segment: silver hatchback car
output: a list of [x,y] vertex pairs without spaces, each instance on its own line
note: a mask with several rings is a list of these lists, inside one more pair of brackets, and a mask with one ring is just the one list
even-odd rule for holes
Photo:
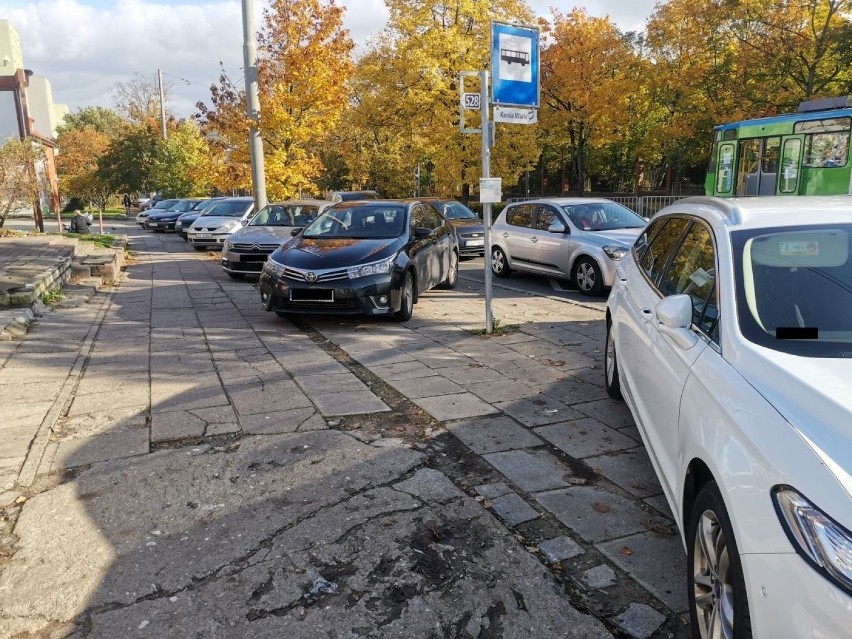
[[493,226],[492,235],[492,270],[495,276],[508,277],[513,270],[569,279],[579,292],[586,295],[599,295],[612,284],[618,262],[627,254],[647,221],[621,205],[606,199],[576,198],[552,198],[509,204],[499,215]]

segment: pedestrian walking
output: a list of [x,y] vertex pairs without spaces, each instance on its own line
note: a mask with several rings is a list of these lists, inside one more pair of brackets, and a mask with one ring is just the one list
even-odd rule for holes
[[125,216],[129,216],[130,209],[132,202],[130,195],[127,193],[125,193],[123,198],[123,202],[125,210]]
[[84,214],[79,210],[74,210],[74,216],[69,225],[69,232],[88,234],[90,231],[90,224],[91,222],[88,216]]

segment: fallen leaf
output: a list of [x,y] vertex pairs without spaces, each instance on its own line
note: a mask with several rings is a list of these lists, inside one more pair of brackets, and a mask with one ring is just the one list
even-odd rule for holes
[[568,477],[567,480],[570,483],[576,485],[584,485],[588,483],[588,480],[584,478],[578,477]]
[[602,503],[595,502],[591,504],[593,509],[594,510],[599,513],[607,513],[611,511],[610,507]]
[[625,556],[628,556],[633,554],[632,550],[625,546],[620,549],[619,553]]

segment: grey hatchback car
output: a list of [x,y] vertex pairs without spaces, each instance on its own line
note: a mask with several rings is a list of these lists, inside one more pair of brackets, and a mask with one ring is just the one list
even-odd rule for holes
[[501,212],[493,226],[491,240],[492,271],[496,277],[507,277],[515,270],[570,280],[580,293],[587,295],[599,295],[612,285],[617,263],[627,254],[647,221],[621,205],[606,199],[578,198],[552,198],[510,204]]

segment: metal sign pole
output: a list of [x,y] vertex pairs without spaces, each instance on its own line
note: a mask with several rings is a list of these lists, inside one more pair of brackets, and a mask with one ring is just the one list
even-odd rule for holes
[[[492,206],[490,202],[484,202],[483,207],[484,253],[485,269],[484,273],[486,313],[486,334],[491,335],[493,331],[492,293],[492,261],[491,242]],[[489,116],[489,93],[488,89],[489,77],[489,71],[480,71],[480,100],[482,139],[482,178],[490,178],[491,134],[491,126]]]

